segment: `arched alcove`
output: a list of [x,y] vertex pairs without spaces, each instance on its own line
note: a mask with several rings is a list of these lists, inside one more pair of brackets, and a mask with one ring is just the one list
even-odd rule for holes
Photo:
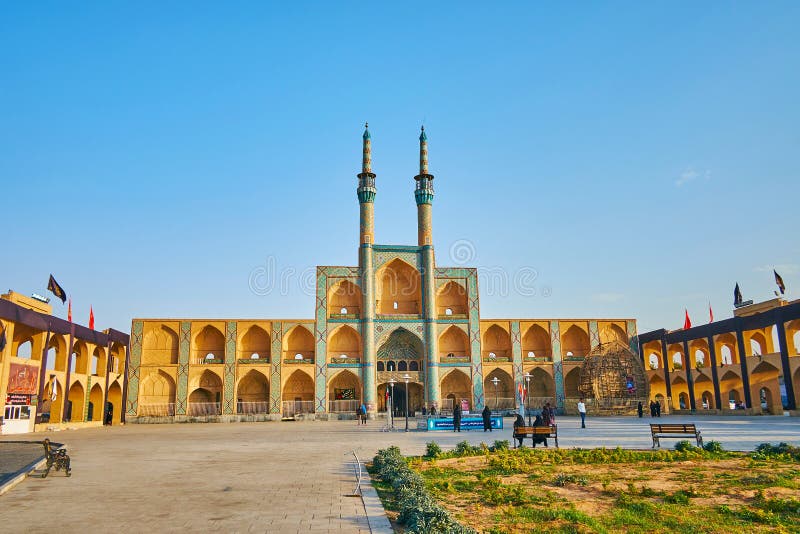
[[482,350],[484,359],[503,361],[509,359],[511,355],[511,345],[510,336],[507,330],[497,324],[492,324],[484,333],[482,337]]
[[239,359],[270,361],[271,341],[270,334],[263,328],[257,325],[252,325],[247,329],[245,333],[241,338],[238,351],[237,351]]
[[269,413],[270,386],[267,377],[262,373],[254,369],[249,371],[240,380],[237,387],[237,413],[242,414],[250,414]]
[[452,360],[457,360],[468,361],[471,354],[469,340],[467,334],[457,326],[451,324],[439,337],[438,346],[440,357],[443,361]]
[[178,352],[179,342],[177,333],[166,325],[153,325],[147,324],[145,328],[145,334],[143,339],[142,348],[141,365],[173,365],[178,363]]
[[329,292],[328,308],[330,311],[330,315],[349,315],[359,317],[362,304],[362,293],[359,287],[349,280],[341,280],[332,286]]
[[549,333],[541,326],[534,324],[527,329],[522,339],[522,353],[525,358],[547,361],[552,361],[552,346]]
[[381,267],[376,274],[377,312],[385,315],[402,314],[421,314],[421,278],[418,270],[398,258]]
[[565,358],[582,358],[589,354],[590,350],[590,344],[588,335],[585,330],[576,325],[572,325],[561,335],[562,353]]
[[464,315],[468,314],[467,292],[461,285],[454,281],[450,281],[443,285],[438,292],[436,297],[437,309],[437,314],[441,316]]
[[360,361],[362,344],[360,335],[355,329],[348,325],[343,325],[338,328],[330,335],[327,347],[328,355],[328,361],[332,363],[352,361],[353,360]]
[[206,325],[194,338],[194,352],[195,359],[194,363],[200,364],[205,363],[223,363],[225,354],[225,337],[221,331],[212,325]]

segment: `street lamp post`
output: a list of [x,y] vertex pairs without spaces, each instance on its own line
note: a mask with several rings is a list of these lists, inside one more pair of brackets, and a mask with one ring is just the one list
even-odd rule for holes
[[498,396],[497,389],[499,381],[498,377],[496,376],[492,378],[491,382],[493,383],[495,391],[495,411],[498,411]]
[[408,374],[404,374],[403,378],[405,382],[405,432],[408,432],[408,414],[409,394],[408,390],[409,384],[411,378]]
[[531,416],[529,407],[530,389],[530,380],[533,376],[528,373],[527,372],[524,376],[526,383],[526,400],[525,404],[528,417],[528,426],[532,426],[531,423]]
[[394,404],[394,388],[396,381],[393,377],[389,380],[390,390],[390,406],[389,406],[390,428],[394,431],[394,416],[393,412]]

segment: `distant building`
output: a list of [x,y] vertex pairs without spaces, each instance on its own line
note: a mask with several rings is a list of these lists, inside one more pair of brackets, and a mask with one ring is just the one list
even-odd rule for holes
[[6,345],[0,353],[0,398],[5,399],[2,423],[2,434],[29,432],[67,425],[71,427],[101,425],[106,419],[115,425],[124,420],[125,370],[129,335],[115,330],[96,331],[53,316],[51,306],[44,302],[10,291],[0,297],[0,331],[4,331]]
[[406,380],[410,410],[450,410],[455,402],[465,401],[471,410],[481,410],[485,404],[497,409],[513,409],[519,402],[518,392],[529,383],[531,392],[525,403],[534,409],[549,401],[562,410],[573,410],[579,396],[580,367],[584,357],[602,341],[620,340],[638,353],[635,321],[631,319],[481,319],[476,268],[437,266],[434,255],[432,215],[435,177],[428,170],[427,138],[424,129],[420,136],[420,172],[414,178],[419,242],[414,247],[375,244],[374,206],[377,190],[376,175],[372,172],[370,132],[366,129],[363,136],[363,163],[357,186],[360,214],[359,266],[322,266],[317,268],[315,316],[308,319],[133,319],[127,419],[145,421],[196,417],[217,420],[276,418],[306,413],[322,417],[343,413],[352,414],[363,401],[370,414],[387,410],[387,388],[394,393],[394,409],[404,413]]
[[796,415],[800,392],[800,300],[790,302],[778,298],[737,308],[732,318],[684,330],[669,331],[662,329],[640,334],[639,339],[643,361],[649,377],[651,396],[673,412],[708,411],[756,414],[781,414],[785,409]]

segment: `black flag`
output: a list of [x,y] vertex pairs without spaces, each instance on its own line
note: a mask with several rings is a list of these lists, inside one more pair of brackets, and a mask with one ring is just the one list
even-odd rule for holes
[[780,275],[774,270],[773,270],[775,281],[782,295],[785,293],[785,286],[783,281]]
[[65,292],[61,286],[57,283],[52,274],[51,273],[49,280],[47,288],[50,291],[58,298],[62,301],[62,304],[66,302],[67,297]]
[[736,306],[741,305],[743,300],[741,292],[738,284],[737,282],[735,287],[734,294],[734,306]]

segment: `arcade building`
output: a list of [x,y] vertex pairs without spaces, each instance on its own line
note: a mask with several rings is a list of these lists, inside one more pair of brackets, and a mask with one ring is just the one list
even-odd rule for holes
[[362,166],[356,190],[360,212],[358,266],[317,266],[315,314],[309,319],[248,319],[136,318],[132,322],[126,415],[128,421],[149,422],[191,420],[264,420],[307,415],[324,419],[353,414],[363,401],[372,417],[387,410],[387,386],[392,394],[395,408],[404,412],[407,394],[409,410],[450,410],[455,402],[479,411],[487,404],[494,410],[512,409],[518,404],[520,388],[527,392],[525,402],[531,409],[553,402],[561,412],[573,410],[579,396],[580,370],[584,358],[602,342],[622,342],[638,355],[636,323],[633,319],[493,319],[481,318],[477,268],[437,266],[434,249],[433,226],[434,175],[429,172],[427,135],[423,128],[419,138],[419,172],[410,182],[417,207],[418,243],[404,246],[375,243],[374,210],[379,181],[372,169],[370,131],[364,130]]

